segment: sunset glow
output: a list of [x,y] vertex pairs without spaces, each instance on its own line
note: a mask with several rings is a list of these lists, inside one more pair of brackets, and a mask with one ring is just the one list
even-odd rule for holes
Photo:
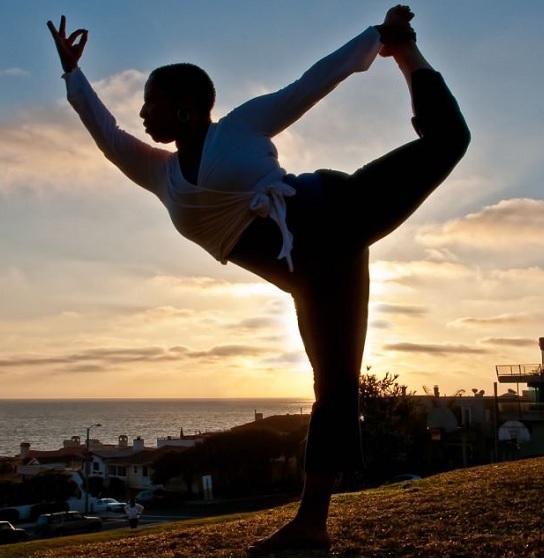
[[[66,100],[59,61],[45,21],[66,15],[68,28],[86,27],[90,36],[81,66],[122,127],[149,143],[138,116],[146,76],[156,66],[180,60],[195,62],[209,71],[218,91],[215,119],[256,93],[274,90],[296,79],[314,62],[371,24],[380,23],[391,3],[380,0],[246,2],[241,0],[76,2],[31,0],[6,3],[0,23],[4,46],[0,58],[0,373],[2,398],[169,397],[312,397],[312,374],[298,331],[291,297],[231,263],[225,266],[177,233],[157,199],[134,185],[100,154]],[[371,298],[368,336],[363,367],[380,376],[390,372],[419,394],[424,386],[439,385],[443,394],[476,387],[491,395],[496,364],[541,362],[537,338],[544,335],[544,183],[542,107],[544,3],[534,0],[519,3],[490,0],[416,0],[411,3],[420,48],[453,89],[474,137],[467,155],[444,183],[400,229],[371,248]],[[416,136],[410,124],[411,108],[404,80],[391,59],[378,58],[367,73],[351,77],[276,140],[282,166],[293,174],[329,167],[351,171]]]

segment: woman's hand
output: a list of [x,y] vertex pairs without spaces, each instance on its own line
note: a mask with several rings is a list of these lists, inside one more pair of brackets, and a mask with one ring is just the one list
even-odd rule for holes
[[398,4],[387,11],[383,24],[376,26],[380,33],[381,39],[384,45],[380,52],[380,56],[387,57],[392,55],[392,48],[396,45],[405,45],[416,41],[416,34],[409,22],[413,19],[414,15],[409,6]]
[[62,67],[65,72],[69,72],[76,68],[81,57],[88,37],[88,31],[83,29],[78,29],[66,37],[66,18],[62,14],[58,32],[52,22],[48,20],[47,25],[53,37],[58,52]]
[[384,24],[387,25],[399,26],[406,25],[414,18],[414,14],[408,6],[399,4],[389,9],[387,12],[384,20]]

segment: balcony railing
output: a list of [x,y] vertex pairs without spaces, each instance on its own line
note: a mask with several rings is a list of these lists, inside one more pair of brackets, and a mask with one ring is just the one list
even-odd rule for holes
[[498,399],[498,408],[500,412],[511,413],[520,412],[526,414],[533,414],[533,413],[541,415],[544,413],[544,403],[536,402],[520,398],[513,398],[508,400],[504,399]]
[[544,365],[540,363],[541,364],[528,364],[506,365],[496,365],[496,373],[499,382],[510,383],[524,383],[541,380],[544,382]]

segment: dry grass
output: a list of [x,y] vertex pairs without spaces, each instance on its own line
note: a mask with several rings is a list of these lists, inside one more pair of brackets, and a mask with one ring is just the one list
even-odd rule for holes
[[[334,543],[330,553],[323,557],[544,557],[544,458],[530,459],[452,471],[417,481],[354,493],[334,495],[331,507],[330,530]],[[84,537],[32,542],[0,547],[0,557],[246,557],[248,544],[279,526],[294,515],[297,505],[287,505],[265,511],[141,529],[136,533],[120,530]],[[310,551],[282,554],[286,557],[313,557]]]

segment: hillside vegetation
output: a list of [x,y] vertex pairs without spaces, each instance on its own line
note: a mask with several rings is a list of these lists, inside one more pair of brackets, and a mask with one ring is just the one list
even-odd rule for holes
[[[544,557],[544,458],[534,458],[451,471],[412,482],[407,482],[359,492],[334,495],[331,508],[330,525],[333,547],[330,554],[318,556],[348,557]],[[136,533],[125,529],[92,535],[49,540],[38,540],[16,545],[0,546],[0,557],[247,557],[247,546],[256,539],[269,533],[294,515],[297,506],[293,504],[264,511],[197,520],[139,529]],[[312,557],[311,551],[285,553],[283,557]]]

